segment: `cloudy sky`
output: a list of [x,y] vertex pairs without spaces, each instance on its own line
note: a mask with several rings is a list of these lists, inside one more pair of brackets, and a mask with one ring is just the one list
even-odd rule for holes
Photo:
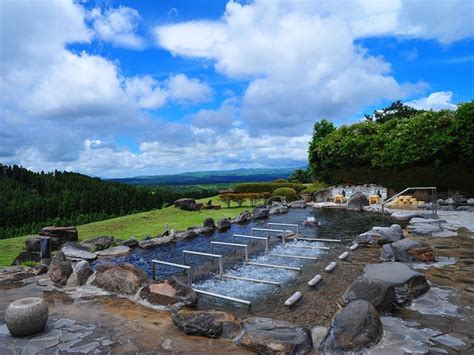
[[435,110],[456,108],[455,104],[474,99],[474,2],[470,0],[405,0],[283,1],[271,0],[237,1],[177,0],[142,1],[2,0],[0,6],[0,162],[20,164],[34,170],[65,169],[103,177],[116,177],[249,167],[288,167],[305,165],[313,123],[326,116],[338,125],[360,120],[363,115],[399,99],[415,107]]

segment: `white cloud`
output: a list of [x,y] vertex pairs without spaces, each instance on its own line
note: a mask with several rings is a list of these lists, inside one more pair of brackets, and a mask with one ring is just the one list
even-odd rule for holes
[[197,79],[191,79],[186,76],[187,75],[181,74],[170,76],[167,83],[170,99],[174,100],[178,102],[188,103],[192,103],[194,104],[208,101],[212,98],[212,93],[211,89],[207,84],[203,83]]
[[449,91],[442,91],[440,92],[432,92],[429,96],[421,98],[406,102],[405,105],[413,107],[417,109],[424,110],[432,110],[436,111],[445,110],[454,110],[458,107],[452,103],[452,97],[453,93]]
[[106,41],[118,46],[134,49],[142,49],[145,47],[145,43],[143,39],[135,33],[138,27],[138,23],[140,20],[140,16],[137,10],[128,7],[120,6],[119,8],[113,9],[108,9],[103,12],[100,8],[97,7],[90,11],[89,17],[92,22],[96,36],[101,40]]
[[[382,58],[368,55],[364,49],[353,44],[356,38],[353,27],[338,11],[344,7],[342,3],[328,5],[318,2],[303,2],[265,1],[261,0],[245,5],[233,2],[227,3],[225,15],[219,21],[195,21],[155,27],[156,42],[173,54],[213,60],[217,71],[232,78],[247,78],[251,80],[244,94],[242,104],[242,118],[256,133],[276,131],[289,135],[307,132],[315,120],[325,116],[332,118],[349,115],[368,105],[375,104],[384,99],[398,99],[414,92],[416,85],[400,83],[392,76],[390,64]],[[372,6],[369,10],[381,16],[389,11],[383,5],[379,10]]]
[[125,81],[125,89],[128,94],[135,98],[141,108],[148,109],[156,109],[162,107],[169,101],[188,104],[195,104],[209,101],[212,97],[212,90],[207,84],[195,79],[189,78],[182,73],[177,75],[171,75],[169,78],[162,82],[157,81],[150,76],[127,78]]

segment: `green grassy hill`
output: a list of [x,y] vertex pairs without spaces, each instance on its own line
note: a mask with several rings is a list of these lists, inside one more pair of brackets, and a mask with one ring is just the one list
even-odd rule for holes
[[[124,239],[133,236],[138,239],[142,239],[149,235],[154,237],[163,232],[168,224],[170,229],[181,230],[185,230],[189,227],[194,226],[200,226],[205,218],[212,217],[216,221],[222,218],[229,217],[234,217],[246,209],[251,210],[252,207],[245,203],[242,207],[232,206],[228,209],[222,204],[223,208],[219,210],[204,210],[200,212],[183,211],[174,207],[169,207],[158,210],[153,210],[146,212],[139,213],[82,225],[78,226],[79,238],[81,240],[96,236],[111,235],[117,238]],[[0,240],[0,266],[7,266],[11,264],[15,258],[24,248],[24,241],[31,236],[24,236],[20,237]],[[207,198],[198,201],[205,203],[212,198],[214,204],[218,203],[217,197]]]

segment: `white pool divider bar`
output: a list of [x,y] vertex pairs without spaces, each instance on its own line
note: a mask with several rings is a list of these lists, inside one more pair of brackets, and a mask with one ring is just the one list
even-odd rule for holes
[[253,236],[238,234],[234,234],[233,237],[233,242],[235,243],[236,239],[235,241],[236,238],[251,239],[253,244],[253,240],[264,240],[265,242],[265,251],[267,254],[269,250],[268,245],[268,237],[261,237]]
[[299,225],[297,224],[278,223],[275,222],[270,222],[266,224],[269,226],[276,226],[291,227],[296,228],[296,237],[299,237]]
[[319,259],[317,257],[305,256],[294,255],[282,254],[276,254],[272,253],[274,254],[270,254],[270,256],[281,257],[293,258],[298,259],[315,260]]
[[252,228],[252,235],[255,235],[255,231],[269,232],[268,233],[268,237],[270,237],[271,233],[282,233],[281,238],[282,236],[282,243],[285,243],[285,234],[284,236],[285,231],[280,229],[262,228]]
[[301,299],[303,295],[302,296],[302,292],[298,291],[296,292],[283,303],[287,306],[291,306],[293,305]]
[[335,269],[335,268],[337,265],[337,263],[336,262],[332,262],[327,266],[326,266],[325,270],[326,272],[330,272]]
[[286,247],[296,248],[305,249],[314,249],[327,250],[331,249],[329,247],[317,246],[313,246],[295,245],[287,244]]
[[351,245],[350,249],[351,251],[356,250],[359,246],[359,244],[357,243],[353,243],[355,244]]
[[322,279],[322,276],[318,274],[314,277],[308,282],[308,286],[313,287],[319,283]]
[[330,239],[312,238],[297,238],[297,240],[311,241],[318,242],[331,242],[340,243],[343,241],[336,239]]
[[185,264],[185,258],[186,254],[197,255],[211,257],[211,260],[213,260],[213,258],[218,258],[219,260],[219,276],[222,276],[223,272],[223,263],[222,256],[223,255],[200,252],[194,251],[184,250],[182,251],[183,259],[183,264]]
[[277,286],[281,286],[281,283],[279,282],[267,280],[244,277],[229,274],[225,274],[221,276],[224,278],[226,278],[239,280],[252,282],[266,284]]
[[192,279],[191,266],[180,264],[162,261],[153,259],[155,260],[152,260],[152,277],[154,281],[156,278],[156,264],[158,264],[170,266],[183,269],[188,272],[187,273],[188,279],[188,284],[190,287],[192,283]]
[[211,241],[210,244],[210,252],[213,253],[213,248],[215,245],[228,246],[232,246],[233,248],[234,253],[235,251],[235,247],[239,247],[244,248],[244,258],[245,262],[248,262],[248,246],[245,244],[231,243],[225,242]]
[[338,258],[341,260],[342,260],[346,259],[349,255],[349,252],[346,251],[344,252],[340,255],[339,256]]
[[283,265],[270,264],[254,262],[249,262],[246,264],[260,267],[277,268],[295,271],[301,272],[301,268],[300,267],[282,266]]
[[208,296],[222,299],[232,301],[238,303],[244,304],[250,307],[251,306],[251,302],[247,300],[241,299],[223,295],[210,292],[193,288],[193,291],[199,294],[207,295]]

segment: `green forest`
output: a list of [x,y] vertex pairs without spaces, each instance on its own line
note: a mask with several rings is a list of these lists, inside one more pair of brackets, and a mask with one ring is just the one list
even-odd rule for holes
[[309,172],[313,178],[333,184],[344,183],[379,183],[396,190],[411,186],[434,185],[441,189],[456,189],[469,193],[474,193],[474,121],[474,101],[458,105],[457,110],[430,111],[418,110],[404,105],[399,101],[382,110],[377,110],[371,115],[366,115],[364,121],[350,125],[343,125],[337,128],[329,121],[324,119],[316,123],[309,149]]
[[36,173],[15,165],[9,166],[0,164],[0,239],[36,233],[43,227],[49,225],[78,225],[102,220],[132,213],[161,208],[172,203],[177,199],[183,197],[201,198],[216,195],[218,187],[207,188],[196,186],[155,187],[151,188],[110,182],[76,173],[66,172]]

